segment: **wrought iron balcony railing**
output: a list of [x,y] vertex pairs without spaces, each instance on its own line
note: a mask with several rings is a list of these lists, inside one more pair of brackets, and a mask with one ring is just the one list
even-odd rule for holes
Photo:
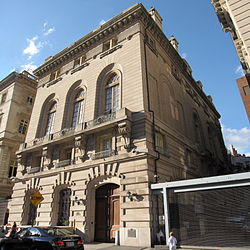
[[113,150],[104,150],[106,151],[102,151],[94,153],[91,158],[93,160],[105,158],[110,157],[114,155],[115,155],[115,151]]
[[74,134],[75,130],[75,127],[70,127],[72,128],[66,128],[61,130],[61,131],[51,134],[51,140],[53,140],[61,137],[70,135]]
[[40,145],[46,142],[55,140],[62,137],[66,136],[73,135],[76,133],[78,133],[83,130],[92,128],[106,122],[112,121],[112,120],[116,119],[116,112],[114,112],[100,116],[97,118],[93,120],[88,122],[84,122],[80,124],[79,123],[76,127],[66,128],[65,128],[59,131],[45,136],[40,138],[36,138],[33,140],[29,142],[26,142],[20,145],[20,150],[26,149],[35,146]]
[[106,115],[103,115],[94,120],[90,121],[86,123],[86,128],[91,128],[98,125],[103,123],[106,122],[114,120],[116,117],[116,113],[114,112],[111,113]]
[[72,161],[71,159],[67,159],[67,160],[60,161],[57,163],[55,163],[55,168],[58,168],[66,166],[71,165]]
[[26,172],[27,170],[27,174],[29,174],[36,173],[40,171],[40,167],[27,167]]

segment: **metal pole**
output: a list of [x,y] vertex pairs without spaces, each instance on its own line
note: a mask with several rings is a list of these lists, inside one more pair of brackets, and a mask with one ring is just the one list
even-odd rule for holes
[[165,229],[166,243],[167,245],[167,241],[169,236],[169,212],[168,197],[167,189],[164,186],[163,189],[163,197],[164,213],[165,225]]

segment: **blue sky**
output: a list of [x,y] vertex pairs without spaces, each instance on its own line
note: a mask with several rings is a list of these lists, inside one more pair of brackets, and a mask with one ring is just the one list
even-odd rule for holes
[[[214,104],[221,115],[220,121],[223,129],[224,140],[227,147],[232,143],[239,153],[250,155],[250,126],[238,89],[235,79],[243,75],[239,60],[229,34],[223,32],[210,0],[143,0],[141,2],[146,8],[155,7],[163,18],[163,30],[167,37],[174,35],[179,42],[179,52],[189,63],[193,70],[194,79],[202,81],[205,93],[212,96]],[[27,68],[32,69],[42,64],[47,57],[55,54],[71,44],[106,21],[115,16],[139,1],[129,0],[21,0],[0,1],[1,14],[0,19],[0,80],[14,70],[19,71]]]

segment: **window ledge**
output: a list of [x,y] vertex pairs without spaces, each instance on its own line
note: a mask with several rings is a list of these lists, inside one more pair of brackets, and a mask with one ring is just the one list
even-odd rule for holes
[[76,67],[71,70],[71,74],[73,74],[78,71],[88,66],[90,63],[87,62],[83,64]]
[[104,52],[100,55],[100,58],[102,58],[108,55],[121,48],[122,48],[122,45],[116,45],[116,46]]

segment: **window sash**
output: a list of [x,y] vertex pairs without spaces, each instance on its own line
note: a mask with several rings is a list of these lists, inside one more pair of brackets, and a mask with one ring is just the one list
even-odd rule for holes
[[80,100],[80,101],[74,103],[73,115],[72,120],[72,127],[74,127],[78,124],[82,123],[83,121],[83,104],[84,100]]
[[53,133],[54,122],[55,118],[55,113],[57,112],[52,112],[48,114],[47,127],[46,125],[45,135],[49,135],[49,134]]
[[106,89],[106,98],[105,111],[109,111],[111,110],[115,112],[116,111],[119,109],[119,84],[116,85],[111,87],[110,87]]
[[58,220],[58,225],[66,226],[69,225],[70,209],[71,191],[68,187],[68,189],[64,189],[60,191],[59,196],[59,203]]

